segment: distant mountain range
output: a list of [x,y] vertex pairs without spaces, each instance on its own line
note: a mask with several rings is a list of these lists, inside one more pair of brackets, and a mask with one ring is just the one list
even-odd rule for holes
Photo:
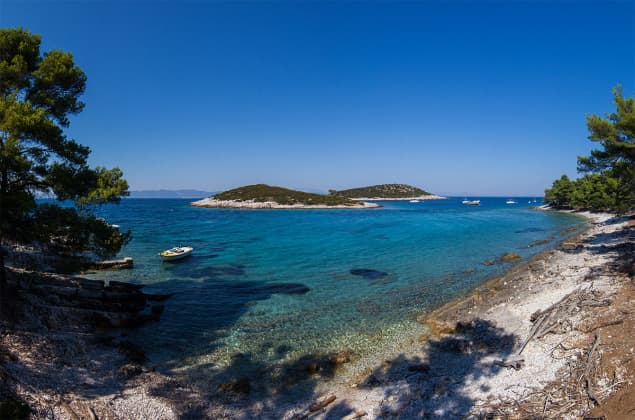
[[179,190],[166,190],[163,189],[159,190],[146,190],[130,191],[130,198],[166,198],[179,199],[177,198],[187,199],[204,198],[214,194],[213,192],[210,192],[198,190],[185,189]]

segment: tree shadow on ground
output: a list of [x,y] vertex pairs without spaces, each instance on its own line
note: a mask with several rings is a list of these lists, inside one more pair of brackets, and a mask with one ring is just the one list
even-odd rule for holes
[[105,339],[98,334],[93,334],[93,326],[86,322],[85,314],[80,311],[52,305],[47,301],[26,291],[16,288],[13,273],[9,271],[9,285],[7,298],[11,301],[11,316],[5,316],[0,319],[0,329],[4,330],[0,338],[0,376],[3,380],[0,386],[0,394],[17,395],[18,388],[33,393],[63,396],[67,394],[79,395],[83,398],[94,398],[121,392],[128,386],[120,371],[114,368],[127,363],[126,356],[117,349],[117,345],[110,336]]
[[[486,394],[490,391],[483,384],[484,380],[497,374],[504,368],[496,362],[505,360],[512,354],[517,337],[512,334],[508,334],[487,320],[476,319],[468,323],[459,323],[454,334],[431,340],[425,345],[421,357],[407,357],[403,355],[384,363],[372,371],[359,386],[366,388],[379,388],[382,393],[381,401],[374,414],[386,418],[464,418],[475,405],[474,394]],[[331,415],[335,416],[341,414],[334,411]]]
[[[327,407],[310,412],[309,408],[328,395],[319,395],[317,386],[322,382],[333,378],[341,366],[349,361],[349,355],[345,353],[314,354],[287,360],[286,348],[278,349],[278,364],[271,360],[263,363],[261,355],[240,353],[235,355],[228,366],[207,369],[201,377],[193,379],[199,393],[191,398],[180,396],[175,401],[181,418],[222,417],[242,419],[261,418],[302,418],[306,415],[318,415],[326,419],[339,419],[357,412],[366,393],[377,403],[373,415],[385,418],[463,418],[474,406],[474,393],[487,394],[489,390],[480,383],[505,369],[495,362],[508,358],[513,351],[517,336],[508,334],[488,321],[477,319],[469,323],[459,323],[454,334],[431,340],[423,346],[422,355],[409,357],[401,355],[367,371],[348,400],[345,395],[337,395],[337,400]],[[167,383],[153,388],[150,393],[157,395],[174,395],[178,390],[174,384]],[[195,367],[184,375],[191,379],[200,367]]]
[[[265,418],[280,418],[285,414],[295,412],[300,418],[318,398],[316,387],[321,381],[332,379],[340,366],[348,361],[348,353],[320,353],[287,359],[289,347],[280,346],[268,360],[263,360],[261,352],[271,352],[266,347],[255,353],[235,353],[227,366],[199,365],[181,371],[177,378],[195,385],[197,392],[186,395],[179,393],[182,389],[177,382],[166,382],[150,388],[150,393],[157,396],[178,395],[173,401],[179,413],[179,418],[223,418],[242,419]],[[340,410],[353,411],[346,403],[340,401],[337,405]]]

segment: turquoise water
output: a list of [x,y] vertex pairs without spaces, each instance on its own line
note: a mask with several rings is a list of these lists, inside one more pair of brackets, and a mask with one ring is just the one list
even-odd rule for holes
[[[167,302],[162,320],[131,333],[131,338],[144,344],[153,363],[166,367],[200,364],[225,366],[236,353],[247,353],[265,365],[316,353],[351,349],[360,354],[398,341],[405,334],[423,328],[415,320],[416,316],[445,302],[509,268],[509,264],[483,265],[484,261],[508,252],[516,252],[526,258],[554,244],[566,229],[584,223],[579,217],[529,210],[528,198],[515,200],[522,204],[506,205],[505,198],[483,198],[481,207],[462,206],[460,198],[440,201],[410,202],[384,202],[382,208],[362,210],[240,210],[191,208],[187,200],[149,199],[126,199],[118,206],[102,208],[101,215],[110,222],[132,230],[134,239],[120,254],[134,257],[135,269],[92,274],[92,277],[144,283],[148,292],[175,293]],[[162,263],[157,255],[159,251],[180,244],[194,246],[193,256],[176,263]],[[549,239],[549,244],[532,246],[533,241]]]

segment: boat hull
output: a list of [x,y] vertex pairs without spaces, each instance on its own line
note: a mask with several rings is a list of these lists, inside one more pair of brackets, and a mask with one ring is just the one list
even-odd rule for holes
[[163,261],[173,261],[180,260],[187,257],[191,255],[193,251],[193,247],[183,247],[176,251],[170,250],[159,253],[159,255]]

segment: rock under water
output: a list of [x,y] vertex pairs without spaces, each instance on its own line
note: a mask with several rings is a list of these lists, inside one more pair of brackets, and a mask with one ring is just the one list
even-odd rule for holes
[[362,277],[369,280],[376,280],[384,278],[389,274],[382,271],[372,269],[360,268],[355,268],[348,271],[353,275]]
[[281,294],[305,294],[311,290],[309,287],[301,283],[269,283],[262,286],[264,290],[272,294],[280,293]]

